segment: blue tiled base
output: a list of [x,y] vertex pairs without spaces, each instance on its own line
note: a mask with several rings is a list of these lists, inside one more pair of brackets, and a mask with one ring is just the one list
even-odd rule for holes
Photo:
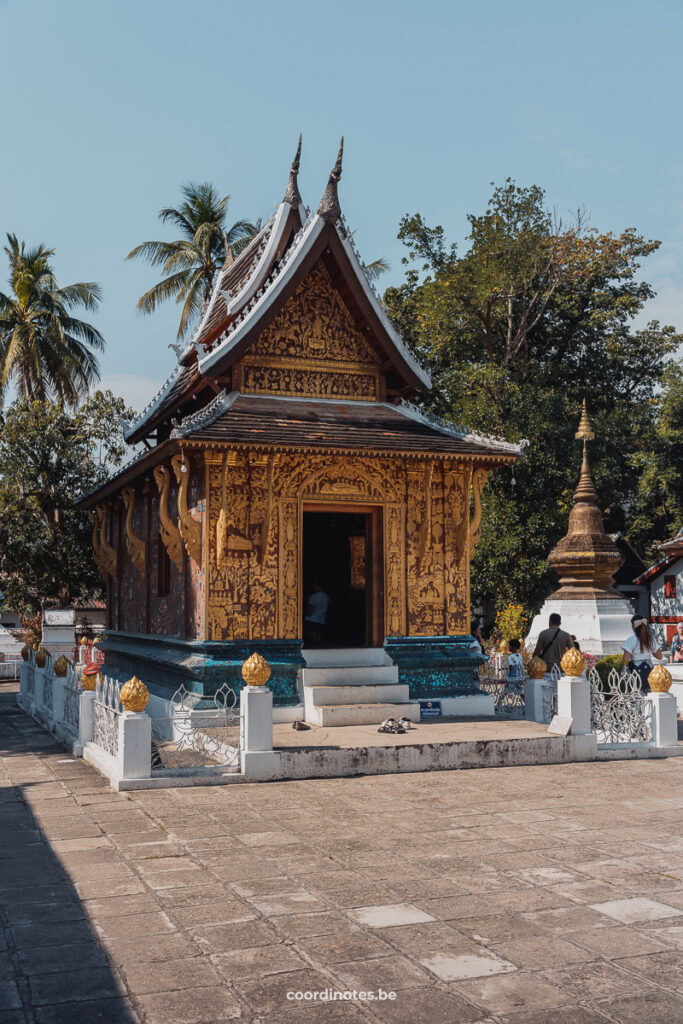
[[225,683],[238,694],[244,684],[241,673],[242,664],[252,653],[259,652],[272,667],[268,687],[273,691],[273,706],[280,707],[301,703],[297,686],[299,670],[305,664],[301,654],[302,640],[260,640],[223,643],[185,640],[177,638],[108,631],[99,646],[105,655],[105,672],[122,682],[135,675],[145,683],[152,694],[169,700],[181,684],[191,692],[209,698]]
[[410,686],[410,699],[431,698],[477,694],[482,692],[479,687],[479,666],[488,660],[483,656],[475,653],[470,649],[474,639],[470,636],[412,637],[387,637],[383,648],[399,668],[399,682]]

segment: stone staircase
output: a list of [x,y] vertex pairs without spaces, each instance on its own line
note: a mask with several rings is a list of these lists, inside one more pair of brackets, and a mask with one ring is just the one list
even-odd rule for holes
[[388,717],[407,717],[413,722],[420,721],[419,703],[409,701],[409,686],[398,682],[398,669],[383,649],[359,648],[355,649],[304,649],[302,653],[307,665],[302,671],[305,720],[319,726],[378,725]]

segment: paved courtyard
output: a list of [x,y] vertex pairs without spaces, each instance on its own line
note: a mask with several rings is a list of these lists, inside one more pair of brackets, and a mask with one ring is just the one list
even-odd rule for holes
[[[114,794],[94,769],[68,755],[28,717],[12,707],[13,694],[5,693],[0,708],[0,910],[3,928],[0,973],[0,1024],[133,1024],[195,1024],[232,1020],[308,1024],[323,1022],[531,1024],[679,1024],[683,1019],[683,759],[494,769]],[[320,992],[379,994],[395,998],[320,1003]]]

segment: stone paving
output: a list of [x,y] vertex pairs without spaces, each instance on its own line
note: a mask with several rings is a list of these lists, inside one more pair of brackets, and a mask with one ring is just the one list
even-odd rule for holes
[[[0,1024],[208,1024],[231,1020],[307,1024],[347,1022],[389,1024],[599,1024],[679,1024],[683,1019],[683,896],[683,759],[507,768],[113,794],[95,770],[68,755],[28,717],[12,708],[9,693],[0,714],[0,903],[3,955],[0,959]],[[394,999],[317,1003],[288,999],[288,993],[381,991]]]

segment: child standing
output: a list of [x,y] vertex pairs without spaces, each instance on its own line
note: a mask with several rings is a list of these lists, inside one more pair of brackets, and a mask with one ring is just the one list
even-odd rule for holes
[[524,681],[525,675],[525,671],[524,662],[520,652],[521,645],[519,639],[511,639],[508,643],[507,674],[507,684],[520,684]]

